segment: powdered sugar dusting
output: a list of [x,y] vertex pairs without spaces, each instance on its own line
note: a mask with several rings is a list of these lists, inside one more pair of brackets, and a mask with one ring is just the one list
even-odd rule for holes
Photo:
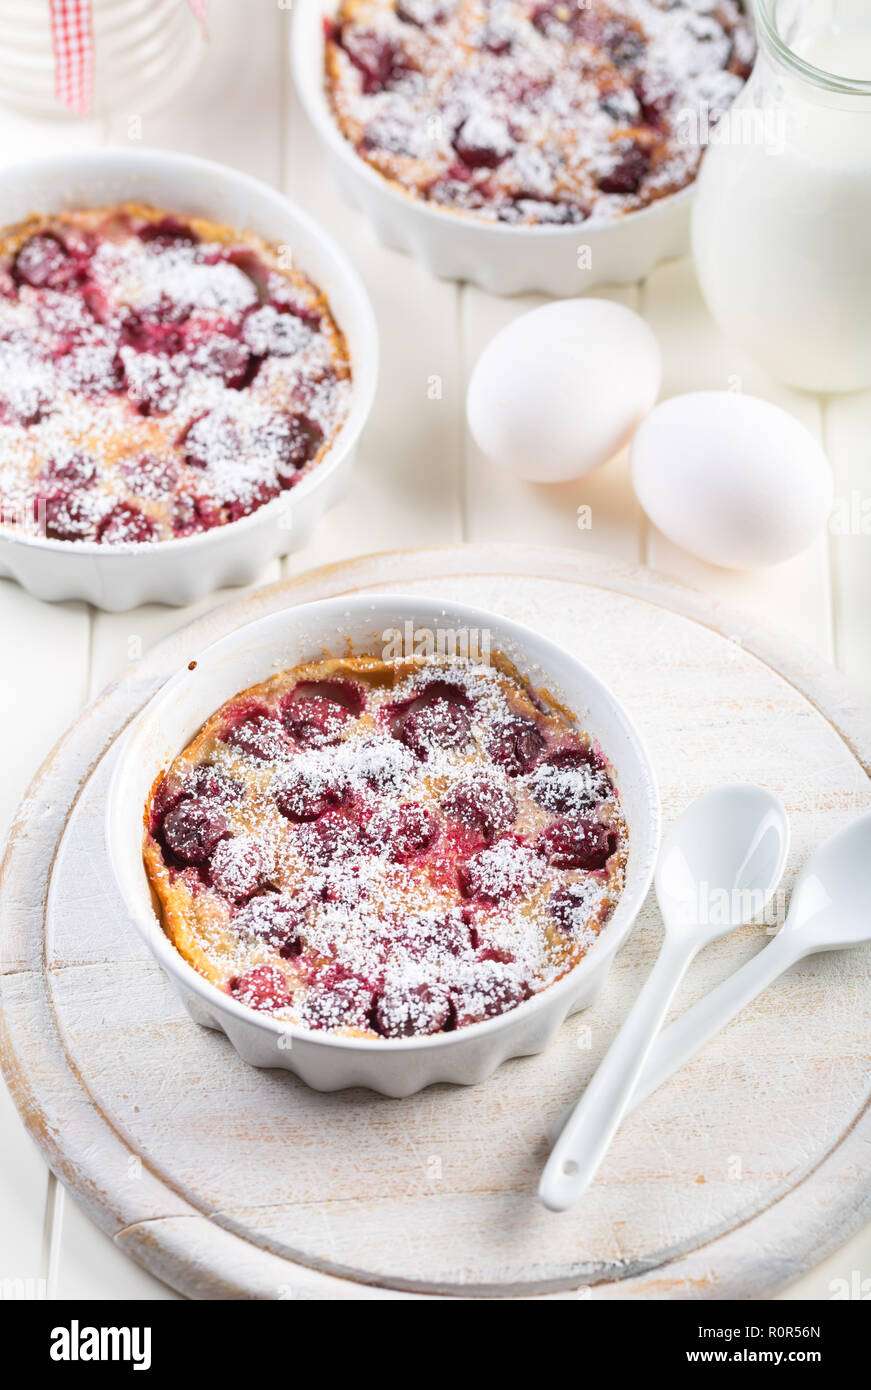
[[698,116],[704,112],[713,120],[729,106],[748,75],[754,52],[753,28],[739,0],[428,0],[345,0],[327,45],[327,85],[340,127],[364,159],[409,193],[481,218],[525,224],[571,223],[629,212],[692,181],[699,161]]
[[[343,341],[319,292],[298,271],[277,269],[278,252],[258,241],[203,223],[192,224],[146,209],[127,207],[41,219],[8,234],[0,254],[0,524],[74,543],[84,540],[134,544],[187,535],[239,519],[296,484],[319,460],[348,412],[351,376]],[[91,461],[88,477],[59,476],[65,462],[76,455]]]
[[[282,973],[288,998],[279,1010],[313,1028],[348,1030],[390,1037],[442,1031],[496,1015],[549,985],[581,957],[610,913],[622,886],[626,847],[619,800],[600,753],[557,713],[542,710],[503,662],[489,667],[471,660],[373,663],[346,658],[284,673],[230,701],[172,767],[151,812],[154,833],[145,856],[157,891],[182,916],[229,991],[253,1007],[274,1008],[274,978],[264,977],[262,1004],[256,1002],[258,971],[267,966]],[[593,867],[565,869],[551,862],[544,832],[569,824],[583,804],[575,832],[605,826],[613,839]],[[518,776],[508,771],[499,731],[530,725],[540,736],[522,746],[535,749],[537,765]],[[559,792],[559,815],[545,805],[554,786]]]

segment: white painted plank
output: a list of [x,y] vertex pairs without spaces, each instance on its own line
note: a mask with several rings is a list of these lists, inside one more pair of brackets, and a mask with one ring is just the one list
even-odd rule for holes
[[[0,785],[0,835],[5,835],[16,807],[40,763],[77,713],[86,695],[89,616],[85,606],[77,603],[48,606],[26,594],[8,579],[0,582],[0,634],[3,646],[2,678],[0,682],[0,721],[7,732],[4,755],[4,775]],[[0,1254],[0,1278],[44,1279],[43,1237],[48,1171],[33,1145],[4,1086],[0,1085]]]
[[[826,1259],[801,1279],[790,1285],[777,1296],[779,1300],[810,1300],[815,1301],[868,1299],[871,1289],[871,1226],[857,1234],[838,1251]],[[812,1323],[813,1317],[807,1319]]]
[[0,721],[7,732],[4,751],[4,774],[0,788],[0,834],[5,834],[15,809],[40,763],[80,709],[87,695],[87,671],[90,616],[88,608],[82,603],[43,604],[9,580],[0,580],[0,633],[2,637],[2,679],[0,683]]
[[90,150],[101,142],[104,128],[102,121],[95,119],[44,120],[19,113],[0,105],[0,166],[12,165],[32,159]]
[[204,56],[190,84],[164,108],[142,116],[133,109],[117,112],[109,123],[111,143],[133,147],[155,146],[218,160],[273,183],[279,182],[281,163],[281,101],[284,55],[279,39],[283,20],[277,6],[264,2],[242,5],[233,0],[211,0],[209,7],[209,40]]
[[836,502],[830,525],[834,589],[836,605],[835,628],[836,661],[849,679],[866,694],[871,693],[871,519],[871,391],[842,397],[831,397],[825,407],[825,442],[835,475]]
[[6,1281],[13,1281],[13,1287],[23,1288],[29,1297],[44,1296],[47,1267],[44,1246],[44,1227],[49,1178],[49,1170],[27,1131],[5,1086],[0,1082],[0,1244],[0,1288],[7,1287]]
[[156,643],[202,614],[224,603],[243,596],[257,587],[274,582],[281,577],[281,561],[273,560],[264,568],[257,585],[219,590],[194,604],[178,608],[155,604],[145,605],[126,613],[94,613],[89,686],[89,699],[99,693],[108,682],[116,678],[127,666],[136,661]]
[[[644,285],[641,309],[659,339],[664,355],[663,398],[684,392],[707,389],[738,390],[772,401],[796,416],[817,438],[821,437],[821,410],[819,400],[779,384],[726,341],[713,324],[699,292],[690,260],[666,263],[655,270]],[[734,606],[767,614],[772,625],[800,637],[828,656],[832,656],[832,626],[827,537],[824,532],[808,551],[785,564],[754,572],[732,572],[709,565],[686,554],[650,526],[645,557],[650,565]]]
[[[628,476],[625,451],[603,468],[575,482],[563,484],[533,484],[502,471],[481,453],[464,424],[466,457],[466,536],[472,541],[516,541],[534,544],[572,546],[634,562],[639,559],[641,518]],[[466,386],[480,353],[500,330],[524,312],[546,301],[541,296],[522,296],[504,300],[467,285],[462,292],[462,315],[465,379]],[[639,292],[633,287],[597,289],[596,294],[636,309]],[[580,506],[589,507],[590,529],[578,528]]]

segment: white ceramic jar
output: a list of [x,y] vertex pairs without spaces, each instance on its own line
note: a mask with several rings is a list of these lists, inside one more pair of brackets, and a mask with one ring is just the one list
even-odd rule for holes
[[[433,1083],[475,1084],[488,1076],[504,1059],[535,1054],[549,1045],[567,1015],[590,1004],[603,985],[618,950],[628,938],[651,884],[659,847],[660,805],[654,770],[645,747],[616,698],[572,654],[537,633],[499,615],[447,599],[385,593],[341,595],[312,604],[292,606],[245,625],[197,653],[193,671],[186,665],[159,690],[121,739],[105,807],[108,851],[126,914],[175,985],[195,1023],[225,1032],[243,1060],[255,1066],[289,1069],[314,1089],[329,1091],[360,1085],[393,1097],[408,1096]],[[607,925],[574,969],[507,1013],[446,1033],[390,1039],[350,1037],[306,1028],[246,1007],[200,975],[172,945],[157,917],[142,858],[144,806],[154,779],[182,750],[212,712],[235,693],[277,671],[331,651],[383,655],[386,630],[404,631],[407,622],[435,633],[487,632],[494,650],[502,651],[529,678],[544,685],[604,748],[613,767],[630,835],[625,888]]]
[[[141,115],[165,103],[190,80],[205,48],[203,32],[187,0],[92,0],[94,80],[91,114],[108,115],[121,111]],[[54,117],[73,114],[55,97],[55,63],[52,45],[49,0],[0,0],[0,103],[32,115]]]
[[757,0],[760,47],[756,67],[742,94],[714,131],[698,182],[692,227],[693,247],[701,287],[710,310],[726,334],[777,377],[799,388],[823,392],[856,390],[871,385],[871,4],[866,0]]

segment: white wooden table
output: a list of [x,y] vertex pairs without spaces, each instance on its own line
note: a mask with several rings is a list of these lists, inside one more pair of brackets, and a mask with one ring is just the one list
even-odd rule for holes
[[[652,566],[798,637],[835,662],[856,687],[871,695],[871,637],[868,630],[868,594],[871,587],[871,499],[863,531],[863,505],[871,496],[871,394],[823,399],[796,393],[774,382],[723,340],[706,315],[689,260],[662,265],[644,284],[605,292],[646,316],[665,355],[664,395],[701,388],[739,388],[787,407],[823,440],[835,471],[838,518],[848,517],[804,555],[765,574],[730,574],[696,562],[650,529],[634,501],[624,458],[579,483],[541,488],[501,476],[477,452],[464,430],[464,388],[477,355],[496,330],[538,300],[493,298],[473,288],[435,281],[414,262],[378,246],[366,222],[344,206],[324,169],[322,156],[299,110],[287,76],[287,0],[212,0],[210,50],[192,86],[172,107],[140,120],[137,111],[121,112],[110,121],[40,123],[0,110],[0,158],[11,161],[43,153],[136,141],[220,159],[282,188],[323,222],[344,247],[366,280],[382,335],[382,372],[376,403],[361,445],[356,477],[347,499],[324,520],[311,546],[282,563],[287,574],[364,552],[469,540],[504,540],[577,547]],[[0,724],[5,733],[0,828],[4,831],[37,765],[84,704],[133,658],[221,596],[188,611],[149,606],[120,616],[97,613],[80,604],[45,605],[0,580],[0,631],[3,641]],[[26,1280],[47,1297],[156,1298],[177,1296],[116,1251],[49,1174],[4,1090],[0,1090],[0,1280]],[[784,1296],[831,1299],[840,1280],[857,1283],[871,1275],[871,1228],[797,1284]],[[577,530],[577,507],[592,507],[592,529]],[[440,399],[427,388],[434,375],[442,379]],[[261,578],[279,578],[277,562]]]

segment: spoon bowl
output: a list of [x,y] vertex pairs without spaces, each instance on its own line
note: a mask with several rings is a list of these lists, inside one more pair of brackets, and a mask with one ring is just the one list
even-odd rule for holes
[[824,842],[804,867],[796,882],[786,921],[779,934],[798,937],[804,945],[803,955],[818,950],[845,948],[871,938],[871,812],[868,812]]
[[657,899],[669,933],[704,931],[709,941],[760,915],[784,871],[790,841],[785,813],[779,801],[763,788],[741,783],[711,790],[693,802],[667,834],[655,874]]

